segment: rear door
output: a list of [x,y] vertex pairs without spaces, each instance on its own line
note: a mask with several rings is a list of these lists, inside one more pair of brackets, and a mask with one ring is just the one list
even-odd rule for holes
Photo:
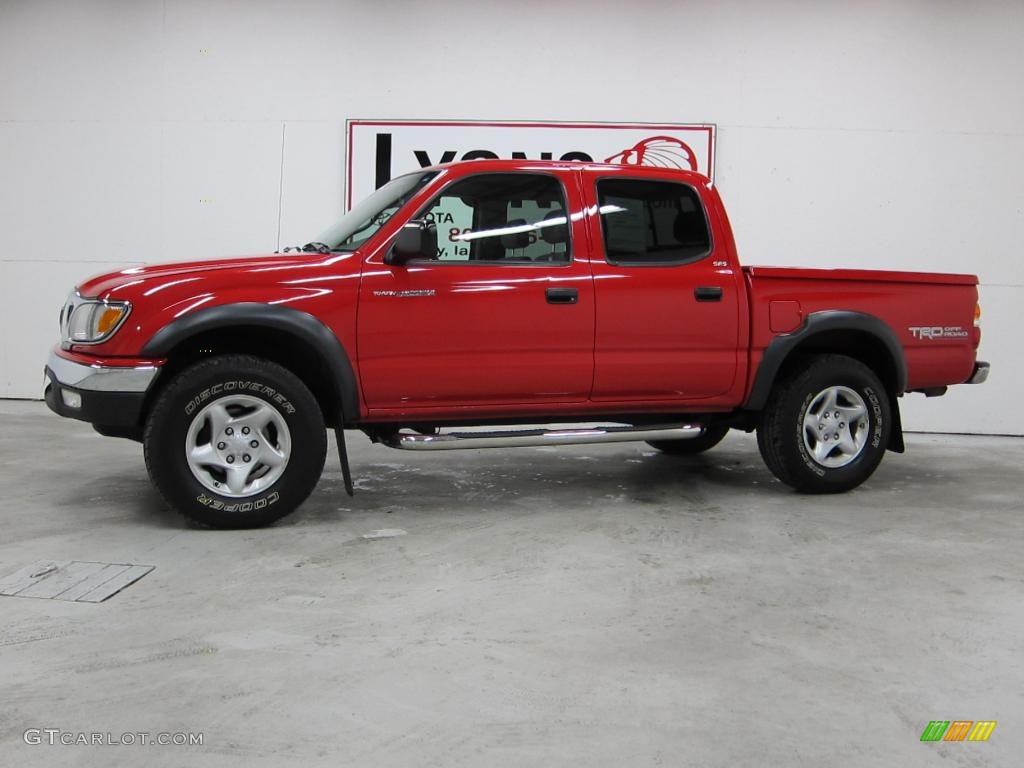
[[403,267],[383,264],[385,249],[370,257],[364,267],[359,299],[358,352],[364,397],[369,410],[413,412],[419,409],[451,413],[467,408],[507,410],[519,405],[586,402],[593,377],[594,293],[576,174],[571,171],[477,173],[449,182],[416,216],[436,222],[439,246],[436,258],[411,261]]
[[595,401],[686,400],[713,399],[730,391],[738,371],[739,321],[742,279],[724,255],[716,252],[705,206],[696,187],[670,178],[630,177],[627,172],[587,181],[590,234],[596,246],[592,264],[596,286],[595,376],[592,397]]

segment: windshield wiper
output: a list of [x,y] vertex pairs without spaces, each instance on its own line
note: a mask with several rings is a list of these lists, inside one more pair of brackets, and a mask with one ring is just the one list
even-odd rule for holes
[[325,254],[329,253],[346,252],[351,252],[356,250],[359,246],[351,244],[343,244],[332,249],[320,242],[312,242],[302,246],[288,246],[280,250],[280,253],[299,252],[317,252]]
[[317,252],[325,254],[331,252],[331,249],[325,244],[318,242],[311,242],[301,246],[289,246],[282,249],[280,253],[299,252]]

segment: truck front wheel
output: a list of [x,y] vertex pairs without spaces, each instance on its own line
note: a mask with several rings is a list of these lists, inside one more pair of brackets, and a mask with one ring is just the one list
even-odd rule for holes
[[831,493],[844,492],[860,485],[875,471],[887,448],[892,427],[889,398],[878,376],[862,362],[846,356],[833,354],[812,357],[777,383],[762,414],[757,434],[759,448],[766,465],[779,480],[804,493]]
[[159,395],[147,422],[143,438],[146,466],[154,483],[171,506],[199,523],[217,528],[244,528],[264,526],[295,510],[315,488],[325,463],[327,446],[324,420],[316,399],[298,377],[275,363],[248,355],[223,355],[206,360],[181,371]]

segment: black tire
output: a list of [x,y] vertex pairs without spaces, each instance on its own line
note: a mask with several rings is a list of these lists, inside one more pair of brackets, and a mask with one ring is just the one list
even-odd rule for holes
[[[301,380],[282,366],[250,355],[225,355],[214,357],[182,370],[161,392],[147,420],[143,438],[146,464],[152,480],[168,504],[192,520],[213,528],[248,528],[265,526],[295,510],[315,488],[326,460],[327,440],[324,419],[316,399]],[[266,413],[274,420],[260,431],[241,436],[242,427],[227,440],[238,441],[238,453],[231,453],[232,467],[241,474],[241,459],[253,463],[238,494],[229,492],[227,478],[219,484],[228,493],[219,493],[211,487],[221,476],[222,469],[201,467],[194,472],[185,456],[191,441],[210,451],[215,447],[210,431],[214,421],[199,417],[219,402],[232,417],[231,424],[251,413]],[[274,456],[266,453],[268,463],[279,455],[288,457],[283,463],[277,458],[279,469],[260,463],[260,451],[275,450]],[[216,447],[224,446],[228,452],[237,450],[234,443],[221,442]],[[262,447],[259,438],[263,438],[269,448]],[[257,446],[248,454],[246,445]],[[197,478],[197,473],[205,478],[206,485]],[[195,424],[196,436],[189,435]]]
[[[891,409],[889,397],[877,375],[863,363],[844,355],[830,354],[806,358],[775,386],[763,412],[757,432],[758,447],[768,468],[780,481],[804,493],[840,493],[857,487],[873,474],[887,450],[892,427]],[[839,395],[835,421],[828,413],[819,418],[821,398],[831,391]],[[855,413],[858,407],[857,397],[866,413],[856,419],[856,427],[843,421],[845,413]],[[842,427],[849,427],[849,436],[842,446],[831,435],[844,437]],[[823,455],[820,460],[813,455],[818,448],[835,453]],[[842,449],[856,442],[857,450]],[[836,463],[846,461],[840,466],[828,466],[827,462]],[[805,417],[812,423],[806,430]],[[825,440],[818,440],[819,429]]]
[[704,428],[700,435],[694,438],[678,440],[664,440],[646,441],[648,445],[664,453],[672,455],[694,455],[702,453],[714,447],[723,440],[729,431],[729,427],[723,426],[710,426]]

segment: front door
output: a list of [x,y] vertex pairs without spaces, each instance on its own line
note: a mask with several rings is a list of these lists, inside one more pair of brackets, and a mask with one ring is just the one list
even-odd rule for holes
[[[372,415],[456,415],[462,409],[514,411],[516,406],[586,401],[593,378],[594,288],[586,253],[586,235],[581,215],[572,216],[569,201],[575,198],[575,175],[568,171],[545,173],[478,173],[450,182],[417,216],[436,222],[439,246],[436,258],[411,261],[402,267],[383,264],[384,248],[366,261],[360,287],[358,323],[358,355],[363,395]],[[578,248],[583,258],[573,258]]]

